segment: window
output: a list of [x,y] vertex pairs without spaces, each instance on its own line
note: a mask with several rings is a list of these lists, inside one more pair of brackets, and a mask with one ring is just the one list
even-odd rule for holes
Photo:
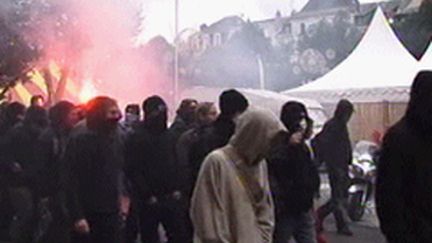
[[302,34],[302,35],[306,33],[306,25],[303,23],[301,23],[301,30],[300,34]]
[[222,45],[222,37],[220,33],[215,33],[213,36],[213,46],[216,47]]

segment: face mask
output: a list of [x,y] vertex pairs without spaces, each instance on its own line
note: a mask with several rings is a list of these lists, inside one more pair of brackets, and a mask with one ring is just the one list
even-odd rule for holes
[[134,123],[139,121],[139,116],[135,114],[130,113],[126,113],[125,116],[125,118],[126,122],[130,123]]

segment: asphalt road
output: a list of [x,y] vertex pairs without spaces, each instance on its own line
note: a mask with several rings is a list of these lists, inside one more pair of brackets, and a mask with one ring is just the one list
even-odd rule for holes
[[[379,229],[379,223],[376,214],[374,202],[371,202],[367,209],[362,221],[358,222],[351,222],[350,227],[354,234],[355,235],[351,237],[343,236],[336,234],[336,227],[334,217],[331,215],[326,219],[325,224],[325,228],[324,235],[328,243],[386,243],[384,236],[381,233]],[[317,204],[318,206],[324,203],[330,196],[330,188],[328,182],[327,176],[322,175],[322,183],[321,194],[322,198]]]

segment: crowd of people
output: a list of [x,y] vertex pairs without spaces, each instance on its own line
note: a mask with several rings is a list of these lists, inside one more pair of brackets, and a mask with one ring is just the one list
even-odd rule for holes
[[[302,103],[291,101],[282,106],[280,119],[269,111],[250,106],[246,97],[236,90],[227,90],[220,94],[218,107],[215,103],[186,99],[181,102],[174,122],[169,126],[167,104],[160,96],[146,97],[141,107],[135,103],[127,106],[123,115],[116,101],[109,97],[96,97],[83,106],[66,101],[61,101],[48,109],[44,108],[43,97],[34,96],[30,108],[16,102],[2,105],[0,112],[0,198],[1,226],[6,227],[13,243],[67,243],[71,242],[112,243],[156,242],[241,243],[288,242],[292,237],[299,243],[325,242],[321,234],[326,216],[333,212],[338,233],[351,236],[346,210],[349,184],[348,169],[352,159],[352,151],[347,124],[354,111],[354,106],[347,100],[341,100],[337,106],[334,116],[313,139],[313,121]],[[385,135],[378,173],[377,204],[382,230],[390,242],[428,242],[432,236],[430,212],[430,168],[428,155],[430,150],[432,91],[432,72],[421,72],[414,82],[407,115]],[[320,195],[320,176],[317,169],[324,162],[326,166],[332,191],[329,202],[315,210],[315,199]]]

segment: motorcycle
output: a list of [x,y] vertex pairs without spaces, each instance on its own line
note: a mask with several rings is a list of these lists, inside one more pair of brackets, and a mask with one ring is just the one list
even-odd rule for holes
[[351,220],[356,222],[362,219],[368,206],[372,203],[372,198],[376,177],[376,157],[378,150],[378,145],[368,141],[361,141],[356,144],[353,153],[353,161],[349,171],[351,182],[349,189],[348,206],[348,214]]

